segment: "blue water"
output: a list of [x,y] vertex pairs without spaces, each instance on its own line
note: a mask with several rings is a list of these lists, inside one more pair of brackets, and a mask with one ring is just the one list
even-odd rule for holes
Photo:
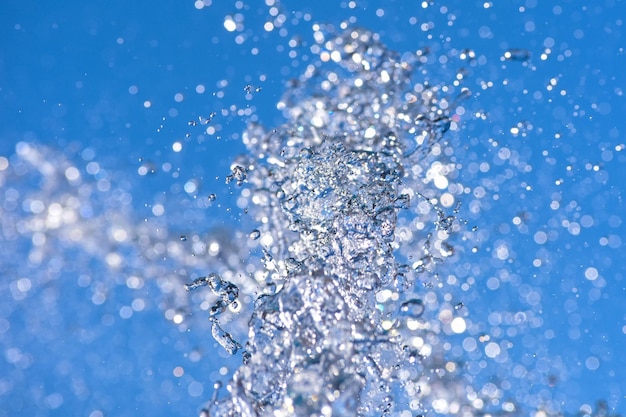
[[[267,290],[265,280],[286,261],[282,247],[269,262],[262,248],[279,248],[282,243],[269,239],[249,199],[252,181],[225,183],[233,162],[246,152],[242,134],[252,122],[273,130],[291,119],[275,105],[310,65],[321,65],[314,37],[316,23],[365,28],[379,34],[382,42],[406,60],[428,47],[424,67],[414,73],[414,82],[469,89],[472,95],[461,101],[440,150],[421,162],[432,171],[414,173],[437,200],[447,192],[456,197],[443,211],[455,217],[458,230],[450,239],[455,254],[416,278],[415,295],[426,301],[423,322],[439,328],[427,343],[442,359],[437,367],[426,359],[405,365],[423,374],[418,388],[393,386],[397,412],[409,408],[410,397],[420,398],[422,411],[455,414],[455,403],[472,402],[469,391],[498,400],[484,408],[502,412],[591,413],[599,399],[607,400],[609,413],[624,412],[626,364],[619,351],[626,337],[624,270],[619,261],[623,237],[623,121],[618,116],[624,112],[621,1],[583,7],[572,2],[499,4],[456,2],[409,5],[399,1],[382,4],[318,2],[307,7],[293,1],[261,5],[238,2],[201,5],[185,2],[91,5],[83,2],[30,6],[14,1],[3,6],[0,41],[0,201],[1,207],[0,280],[0,415],[116,415],[194,415],[212,398],[215,382],[223,384],[216,396],[228,399],[225,387],[242,362],[241,351],[232,357],[212,338],[208,312],[216,299],[210,290],[187,293],[182,285],[213,272],[239,285],[239,303],[218,317],[224,329],[244,345],[255,299]],[[416,265],[425,250],[421,230],[437,232],[434,220],[399,211],[396,257]],[[299,103],[318,92],[314,83],[297,90]],[[393,303],[389,292],[375,296],[382,312]],[[410,203],[434,215],[431,204],[414,195]],[[248,236],[257,227],[262,232],[258,242]],[[321,67],[333,72],[332,62]]]

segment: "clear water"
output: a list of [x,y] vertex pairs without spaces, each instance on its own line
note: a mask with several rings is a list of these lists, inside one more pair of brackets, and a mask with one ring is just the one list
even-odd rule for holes
[[[621,83],[616,73],[621,20],[612,13],[613,2],[580,11],[570,3],[517,5],[420,3],[405,18],[401,1],[373,11],[348,2],[336,6],[354,22],[370,12],[390,25],[397,13],[400,30],[380,32],[392,49],[380,43],[378,34],[344,23],[333,27],[312,24],[306,12],[287,13],[277,1],[256,8],[236,1],[237,14],[218,2],[194,2],[207,19],[219,17],[211,47],[186,56],[195,63],[230,40],[239,54],[258,44],[267,62],[275,58],[263,42],[290,56],[289,71],[276,69],[253,80],[224,73],[211,61],[209,79],[223,77],[209,100],[210,86],[168,75],[175,88],[197,86],[173,96],[170,104],[133,75],[121,81],[119,104],[140,109],[128,120],[159,119],[136,135],[157,129],[158,136],[114,142],[111,160],[91,129],[82,130],[83,143],[65,139],[79,121],[65,119],[67,102],[23,119],[40,101],[19,95],[24,76],[3,85],[7,132],[25,124],[12,154],[0,155],[1,294],[0,315],[0,415],[188,415],[202,407],[201,415],[533,415],[608,415],[618,410],[626,392],[621,344],[626,328],[623,318],[623,272],[618,258],[624,232],[621,176],[625,147],[620,140]],[[114,125],[124,112],[103,99],[101,84],[72,80],[68,94],[90,90],[101,104],[83,114],[92,127],[103,124],[116,135],[131,128]],[[208,174],[220,143],[230,149],[243,141],[249,151],[216,174]],[[118,14],[111,33],[91,31],[127,51],[135,69],[133,38],[119,33],[124,13]],[[10,17],[19,62],[32,33],[28,21]],[[72,27],[62,22],[46,35],[72,67],[71,50],[79,36],[65,43],[54,37]],[[67,88],[59,74],[43,70],[33,91]],[[256,101],[287,75],[296,76],[281,99]],[[284,27],[257,33],[251,16],[264,15]],[[240,139],[241,129],[227,143],[228,124],[241,118],[252,121]],[[394,52],[419,27],[417,44],[428,48]],[[264,105],[274,109],[277,100],[285,123],[270,123]],[[125,60],[102,50],[110,69]],[[298,39],[312,27],[314,43]],[[42,54],[35,62],[54,67],[54,62]],[[594,30],[604,35],[601,49],[596,46]],[[94,21],[109,21],[99,10]],[[185,132],[168,132],[175,123]],[[243,98],[228,97],[229,87]],[[596,398],[609,400],[593,408]]]

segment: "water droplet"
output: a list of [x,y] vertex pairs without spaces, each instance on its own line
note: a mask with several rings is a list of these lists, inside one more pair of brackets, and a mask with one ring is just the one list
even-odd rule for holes
[[219,298],[209,310],[210,317],[223,313],[229,305],[235,302],[239,294],[239,288],[234,284],[228,281],[222,280],[220,276],[214,273],[213,273],[205,277],[200,277],[196,279],[191,283],[183,285],[186,291],[191,291],[203,286],[209,286],[213,293],[219,297]]
[[199,123],[204,126],[209,124],[210,122],[211,124],[212,119],[211,117],[205,118],[207,117],[199,116],[198,119],[199,119]]
[[225,180],[226,184],[229,184],[230,182],[235,181],[238,186],[241,186],[243,183],[247,178],[247,171],[243,167],[236,165],[232,167],[231,168],[231,174],[227,176]]
[[291,274],[291,273],[296,272],[301,269],[302,263],[298,261],[295,258],[291,257],[285,260],[285,266],[287,270],[287,272]]
[[261,235],[261,232],[259,230],[255,229],[249,235],[250,239],[255,240],[259,239]]
[[297,201],[296,197],[291,197],[283,202],[283,208],[284,206],[285,210],[290,211],[294,210],[297,206]]
[[525,49],[515,48],[511,48],[513,49],[509,49],[504,53],[503,57],[505,60],[518,61],[525,61],[529,60],[531,55],[530,51],[529,51]]
[[263,255],[263,259],[262,260],[267,270],[272,270],[276,269],[274,262],[274,259],[270,252],[267,249],[263,248],[262,251]]
[[418,299],[411,299],[401,304],[400,310],[402,314],[408,316],[412,318],[417,318],[423,314],[425,307],[422,300]]
[[208,284],[208,280],[207,277],[200,277],[196,279],[191,283],[187,284],[183,284],[186,291],[191,291],[196,289],[202,286],[206,286]]
[[211,319],[212,323],[212,336],[229,354],[233,355],[242,347],[228,332],[224,331],[219,323],[216,319]]
[[394,207],[400,209],[405,209],[405,210],[410,208],[410,196],[407,194],[403,194],[398,197],[394,202]]

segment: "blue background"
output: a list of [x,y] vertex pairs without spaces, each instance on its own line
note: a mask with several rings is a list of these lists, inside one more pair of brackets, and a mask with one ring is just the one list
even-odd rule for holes
[[[461,214],[480,229],[478,250],[461,261],[475,265],[477,288],[465,301],[469,319],[486,333],[498,334],[496,312],[531,311],[542,320],[540,327],[529,326],[513,337],[512,360],[543,376],[525,383],[528,392],[548,390],[570,415],[582,405],[604,398],[617,413],[626,411],[626,360],[621,352],[626,343],[626,288],[621,250],[624,233],[624,117],[624,2],[618,1],[583,3],[572,1],[539,2],[531,0],[498,2],[453,1],[430,4],[409,1],[276,3],[278,13],[287,17],[282,30],[264,31],[264,24],[275,19],[271,4],[217,1],[199,10],[192,1],[28,3],[4,0],[0,17],[0,154],[14,162],[17,142],[37,142],[44,161],[68,161],[80,168],[83,181],[95,190],[102,179],[113,187],[89,195],[92,214],[84,216],[85,244],[69,243],[66,237],[51,231],[46,242],[52,246],[39,264],[28,260],[33,247],[30,231],[9,232],[12,223],[32,217],[22,206],[10,210],[8,190],[17,190],[21,197],[41,193],[52,202],[77,189],[57,179],[46,187],[37,166],[23,166],[0,185],[0,202],[3,206],[3,232],[0,236],[0,416],[193,415],[211,394],[213,383],[231,372],[238,361],[226,357],[209,336],[203,314],[186,316],[184,327],[173,323],[167,311],[193,312],[195,307],[158,279],[171,273],[181,283],[208,264],[184,264],[170,256],[140,257],[143,246],[128,241],[115,249],[124,256],[124,268],[112,268],[97,240],[108,238],[111,221],[130,230],[140,226],[167,242],[184,235],[211,233],[221,227],[246,231],[253,227],[236,206],[238,188],[224,185],[231,161],[246,150],[239,139],[248,122],[257,120],[270,127],[285,121],[276,106],[288,80],[297,77],[314,57],[311,24],[349,22],[376,31],[390,48],[404,53],[428,46],[436,57],[473,49],[477,58],[466,66],[473,96],[467,101],[463,128],[450,139],[456,145],[461,183],[487,190],[479,212],[471,212],[473,197],[463,202]],[[452,80],[456,67],[441,61],[441,72],[430,72],[435,81]],[[529,60],[502,60],[503,53],[513,47],[529,51]],[[146,305],[124,320],[119,311],[137,298]],[[239,14],[242,26],[232,33],[224,29],[225,18]],[[206,126],[188,124],[213,114],[214,134],[203,133]],[[131,275],[146,276],[143,288],[130,288],[126,280]],[[504,270],[510,278],[493,290],[487,284],[489,277],[501,277]],[[519,156],[520,164],[497,156],[503,146]],[[492,254],[503,244],[509,249],[509,259],[501,260]],[[101,169],[94,175],[84,172],[89,161],[97,161]],[[218,194],[217,204],[198,203],[211,193]],[[567,230],[572,221],[583,225],[579,234]],[[98,290],[107,294],[103,303],[92,302]],[[594,281],[584,277],[591,267],[600,275]],[[162,204],[167,215],[155,216],[154,205]],[[187,182],[194,181],[198,192],[185,192]],[[490,168],[480,171],[471,166],[485,161]],[[537,231],[546,233],[547,242],[537,243]],[[155,168],[153,174],[141,175],[141,167]],[[173,152],[172,144],[182,142],[182,151]],[[173,373],[178,366],[185,368],[182,377]],[[520,398],[531,409],[535,400]],[[549,58],[540,58],[549,44]]]

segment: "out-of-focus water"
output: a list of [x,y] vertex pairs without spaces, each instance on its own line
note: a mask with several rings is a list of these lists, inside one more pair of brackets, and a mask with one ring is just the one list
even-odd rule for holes
[[[2,23],[15,42],[5,50],[31,51],[10,61],[4,52],[2,152],[0,159],[2,305],[0,309],[0,415],[184,415],[200,412],[205,415],[513,415],[610,414],[623,411],[626,374],[619,347],[626,336],[623,271],[618,262],[622,241],[623,143],[617,114],[625,109],[616,64],[623,60],[618,3],[583,7],[566,2],[548,6],[528,2],[514,5],[403,3],[374,7],[356,2],[305,7],[283,3],[217,5],[207,1],[157,10],[154,19],[120,9],[43,10],[31,16],[14,4]],[[182,62],[194,63],[205,71],[188,73]]]

